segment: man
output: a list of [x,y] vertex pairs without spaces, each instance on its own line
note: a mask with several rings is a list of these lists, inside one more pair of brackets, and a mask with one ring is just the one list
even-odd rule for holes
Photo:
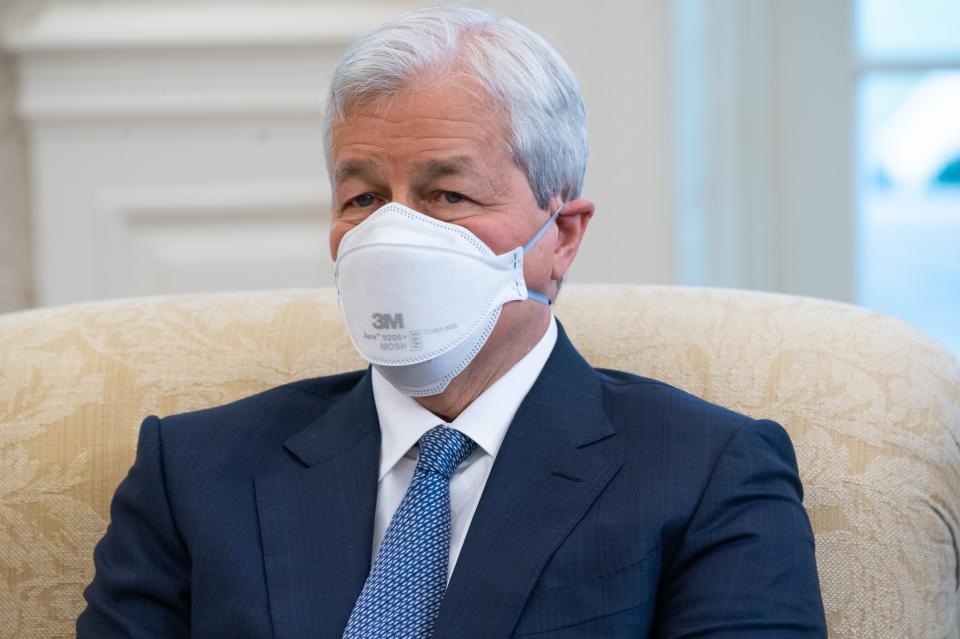
[[791,443],[780,425],[741,416],[649,379],[591,368],[575,350],[549,311],[595,209],[580,193],[587,155],[584,110],[571,70],[543,40],[518,24],[477,10],[447,7],[417,11],[364,37],[345,54],[333,76],[326,120],[327,155],[334,191],[330,244],[344,316],[354,345],[373,365],[365,371],[297,382],[218,408],[143,422],[135,465],[114,496],[111,525],[95,552],[97,575],[85,594],[89,605],[78,621],[78,637],[202,637],[823,637],[826,633],[810,531]]

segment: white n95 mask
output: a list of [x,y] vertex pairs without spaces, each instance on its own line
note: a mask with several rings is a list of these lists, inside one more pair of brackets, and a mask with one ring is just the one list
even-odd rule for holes
[[526,245],[499,256],[468,229],[429,217],[393,201],[383,206],[343,236],[333,268],[341,306],[352,342],[360,353],[399,391],[410,396],[428,396],[443,392],[452,379],[466,368],[483,346],[498,320],[502,305],[509,301],[532,299],[550,305],[550,298],[526,288],[523,272],[523,255],[536,243],[561,211],[562,205]]

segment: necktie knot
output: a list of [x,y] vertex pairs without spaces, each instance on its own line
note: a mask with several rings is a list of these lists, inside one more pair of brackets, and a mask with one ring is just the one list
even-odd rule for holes
[[455,429],[441,425],[433,428],[422,436],[419,443],[419,454],[417,468],[417,473],[422,470],[437,473],[448,479],[452,476],[455,470],[476,447],[476,443],[467,436]]

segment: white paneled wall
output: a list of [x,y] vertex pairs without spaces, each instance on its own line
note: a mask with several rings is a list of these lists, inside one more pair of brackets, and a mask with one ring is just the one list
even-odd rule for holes
[[[358,35],[413,5],[400,2],[377,3],[338,1],[292,3],[132,2],[53,3],[5,41],[17,58],[21,81],[18,109],[29,126],[32,150],[36,297],[40,305],[149,293],[322,285],[331,283],[327,244],[328,188],[321,147],[319,117],[330,70],[343,48]],[[578,2],[573,0],[511,2],[491,1],[486,6],[517,19],[546,36],[568,60],[581,79],[590,117],[592,149],[586,196],[597,200],[598,211],[570,280],[574,281],[670,282],[676,261],[669,173],[668,0]],[[604,32],[603,46],[592,45],[589,38]]]
[[402,11],[402,4],[353,6],[345,3],[271,8],[267,6],[99,5],[52,8],[39,21],[7,42],[19,59],[21,81],[19,103],[31,133],[38,303],[46,304],[154,293],[323,285],[332,283],[327,245],[329,190],[321,146],[320,115],[330,71],[345,45],[372,26]]
[[[149,293],[330,284],[327,241],[328,188],[318,125],[329,74],[342,49],[363,32],[425,0],[137,1],[39,0],[41,8],[2,41],[21,79],[16,107],[30,135],[34,301],[45,304]],[[849,300],[852,288],[852,75],[849,57],[851,0],[812,0],[805,2],[678,0],[485,0],[481,5],[517,19],[547,38],[569,62],[580,80],[588,110],[592,149],[584,195],[597,202],[597,211],[570,277],[571,282],[689,283],[758,288]],[[5,243],[16,247],[32,234],[4,227],[22,237]]]

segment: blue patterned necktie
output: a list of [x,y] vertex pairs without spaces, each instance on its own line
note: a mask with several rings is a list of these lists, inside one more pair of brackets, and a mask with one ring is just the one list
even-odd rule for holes
[[430,637],[446,588],[451,530],[451,515],[449,481],[455,470],[476,446],[475,442],[455,429],[439,425],[424,434],[419,443],[419,457],[413,478],[387,529],[370,573],[352,612],[343,639],[426,639]]

